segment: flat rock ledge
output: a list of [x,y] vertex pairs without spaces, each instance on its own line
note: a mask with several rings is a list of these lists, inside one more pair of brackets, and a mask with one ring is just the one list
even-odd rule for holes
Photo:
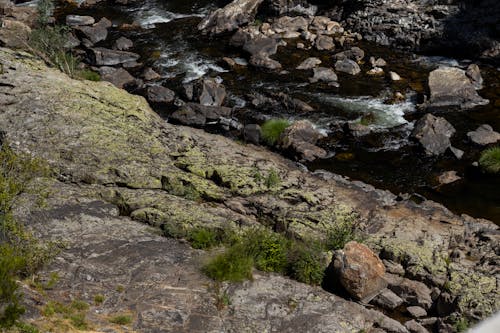
[[[4,65],[0,77],[0,131],[15,151],[28,153],[47,161],[56,176],[49,179],[36,179],[32,184],[41,190],[20,196],[14,210],[15,216],[43,239],[61,241],[66,247],[39,276],[48,279],[55,271],[60,277],[56,287],[41,293],[27,286],[24,291],[28,304],[27,321],[47,324],[40,310],[50,300],[65,302],[80,298],[92,305],[87,314],[94,331],[123,332],[123,327],[110,324],[109,317],[126,312],[134,319],[129,328],[141,332],[238,332],[242,331],[317,332],[370,331],[408,332],[404,326],[379,312],[326,292],[276,275],[255,272],[254,280],[239,284],[215,284],[199,271],[209,254],[191,248],[182,242],[160,236],[163,228],[200,226],[242,228],[264,222],[297,237],[324,237],[325,231],[353,216],[366,236],[365,244],[400,270],[390,269],[404,275],[389,281],[393,291],[423,283],[434,289],[446,291],[440,299],[453,299],[460,315],[476,318],[485,317],[499,308],[499,293],[495,273],[499,268],[498,227],[491,222],[453,214],[440,205],[428,200],[419,205],[362,183],[324,172],[310,173],[278,155],[252,145],[242,145],[225,138],[195,129],[166,123],[150,109],[144,98],[132,95],[105,82],[76,81],[46,66],[28,54],[0,48],[0,62]],[[270,189],[259,175],[277,174],[281,181]],[[196,201],[190,199],[174,184],[181,184],[198,193]],[[93,301],[96,294],[104,294],[104,302],[96,306]],[[426,299],[426,310],[439,303],[438,299]],[[458,252],[466,253],[468,257],[451,255]],[[38,205],[41,194],[44,204]]]

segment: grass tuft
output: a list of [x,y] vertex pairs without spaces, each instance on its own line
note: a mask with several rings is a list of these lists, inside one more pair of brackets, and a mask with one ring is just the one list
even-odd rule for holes
[[486,171],[490,173],[500,173],[500,146],[496,146],[498,147],[492,147],[487,149],[482,152],[479,161],[479,165]]
[[278,141],[280,139],[281,135],[286,128],[290,126],[290,122],[285,119],[270,119],[265,122],[261,127],[262,137],[265,143],[271,146],[275,145]]
[[117,315],[109,319],[111,320],[108,320],[112,323],[119,325],[127,325],[131,323],[132,323],[132,317],[129,315],[125,315],[121,314],[123,315]]

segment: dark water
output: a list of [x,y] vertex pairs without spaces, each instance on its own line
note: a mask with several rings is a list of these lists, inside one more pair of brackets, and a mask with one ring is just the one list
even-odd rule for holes
[[[477,160],[481,149],[467,142],[466,133],[485,122],[500,132],[500,71],[481,64],[485,84],[480,94],[490,100],[490,104],[467,111],[447,110],[437,113],[453,124],[457,131],[453,139],[453,145],[465,151],[464,158],[459,161],[449,153],[437,158],[426,157],[418,145],[408,139],[414,121],[424,115],[414,106],[423,100],[428,73],[440,63],[449,63],[454,60],[416,56],[364,43],[359,45],[368,56],[383,57],[388,63],[387,69],[399,73],[405,80],[398,83],[391,82],[384,77],[374,77],[363,74],[356,76],[339,75],[340,89],[320,84],[308,84],[309,72],[301,72],[293,69],[303,60],[313,55],[321,58],[325,67],[333,66],[333,60],[326,52],[298,51],[293,40],[288,47],[282,47],[275,57],[289,73],[281,74],[245,68],[228,73],[220,62],[223,56],[249,58],[241,51],[228,46],[228,36],[215,39],[201,36],[195,26],[209,10],[228,2],[183,0],[173,1],[148,0],[136,8],[104,5],[95,10],[69,8],[73,13],[90,14],[96,17],[107,16],[117,27],[124,23],[137,22],[144,28],[136,31],[113,31],[110,41],[123,34],[135,41],[134,51],[140,53],[143,61],[157,69],[163,76],[163,85],[178,91],[181,85],[204,75],[219,76],[227,87],[230,105],[241,107],[241,119],[257,120],[272,116],[294,119],[309,119],[330,135],[320,144],[330,152],[332,157],[309,164],[310,169],[324,169],[351,177],[397,193],[416,193],[442,203],[455,212],[487,218],[500,224],[500,176],[485,174],[470,164]],[[253,93],[285,92],[312,105],[317,110],[303,115],[287,109],[269,110],[265,112],[243,111],[250,108],[245,103],[246,95]],[[374,115],[373,134],[361,139],[338,135],[337,126],[338,122],[353,121],[368,113]],[[463,179],[453,184],[438,186],[436,178],[441,172],[455,169]],[[391,105],[384,103],[396,91],[406,94],[407,100],[401,104]],[[362,68],[362,74],[370,68],[366,63]]]

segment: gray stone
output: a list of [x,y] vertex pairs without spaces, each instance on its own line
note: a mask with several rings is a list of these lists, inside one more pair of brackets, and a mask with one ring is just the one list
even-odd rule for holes
[[312,78],[309,79],[310,82],[313,83],[320,81],[328,83],[333,82],[337,82],[338,78],[335,72],[330,68],[321,67],[317,67],[313,69],[314,74]]
[[391,80],[392,81],[399,81],[401,80],[401,76],[397,73],[392,71],[389,72],[389,77]]
[[108,35],[108,31],[107,29],[111,26],[111,22],[105,18],[103,18],[98,22],[91,26],[78,26],[75,30],[80,33],[83,37],[87,39],[93,44],[106,40]]
[[134,46],[133,41],[123,36],[119,38],[114,42],[113,49],[124,51],[128,50]]
[[438,176],[438,180],[440,184],[449,184],[457,181],[461,179],[462,179],[457,173],[456,171],[447,171]]
[[417,306],[410,306],[405,310],[414,318],[418,318],[427,316],[427,311],[421,307]]
[[259,125],[257,124],[249,124],[244,126],[243,135],[245,141],[250,142],[255,144],[259,144],[260,143],[261,133],[261,129]]
[[381,307],[385,309],[392,310],[398,307],[403,304],[403,299],[402,299],[393,292],[390,290],[386,288],[381,291],[378,295],[374,297],[371,303]]
[[110,82],[114,85],[119,88],[124,88],[127,86],[133,85],[136,83],[136,79],[126,70],[122,68],[117,68],[104,66],[97,69],[101,77],[101,80]]
[[91,16],[70,15],[67,15],[66,18],[66,24],[71,27],[82,26],[92,25],[95,23],[95,19]]
[[124,51],[113,50],[99,47],[91,49],[93,56],[93,60],[96,66],[110,66],[122,64],[124,63],[138,60],[140,56],[135,53]]
[[287,150],[291,150],[296,154],[296,158],[301,161],[312,161],[318,158],[322,158],[326,156],[326,152],[324,149],[320,148],[315,145],[319,139],[324,137],[308,120],[301,120],[295,122],[284,130],[279,141],[279,148]]
[[259,55],[268,56],[276,54],[278,45],[275,39],[266,37],[259,37],[248,40],[243,46],[243,49],[252,55]]
[[260,54],[259,55],[255,55],[250,58],[250,64],[256,67],[261,68],[273,70],[279,70],[283,67],[282,66],[278,61],[272,59],[267,56],[264,56]]
[[161,75],[155,71],[150,67],[148,67],[143,71],[142,76],[146,81],[153,81],[161,79]]
[[444,153],[451,145],[450,139],[455,132],[455,128],[442,117],[436,117],[431,114],[426,114],[418,121],[412,133],[412,137],[416,138],[424,148],[427,155],[439,155]]
[[388,288],[404,300],[405,304],[412,306],[419,306],[425,309],[425,310],[429,310],[433,304],[431,296],[431,291],[424,283],[417,281],[411,280],[404,278],[393,276],[390,279],[386,273],[386,278],[389,283]]
[[405,323],[405,327],[407,328],[410,333],[428,333],[428,330],[426,329],[416,321],[414,320],[410,320]]
[[471,64],[467,67],[466,71],[466,75],[470,80],[473,85],[474,85],[475,89],[480,89],[482,88],[483,80],[479,67],[477,64]]
[[156,85],[154,86],[148,86],[146,94],[147,100],[153,103],[158,103],[169,104],[173,102],[175,98],[175,93],[171,90],[165,87]]
[[346,73],[351,75],[355,75],[360,74],[361,70],[359,66],[355,61],[349,59],[345,59],[343,60],[338,60],[335,64],[335,69],[336,71]]
[[327,51],[333,50],[335,47],[335,45],[332,37],[321,35],[316,38],[315,45],[316,49],[320,51],[326,50]]
[[473,142],[479,145],[486,145],[495,143],[500,141],[500,133],[494,131],[490,125],[484,124],[479,126],[476,130],[467,133],[468,138]]
[[225,99],[226,95],[226,91],[225,87],[214,79],[203,79],[201,83],[201,93],[199,99],[200,104],[207,106],[221,106]]
[[312,69],[316,67],[322,63],[322,62],[319,58],[313,57],[311,57],[306,59],[297,66],[296,69],[301,70],[307,70]]

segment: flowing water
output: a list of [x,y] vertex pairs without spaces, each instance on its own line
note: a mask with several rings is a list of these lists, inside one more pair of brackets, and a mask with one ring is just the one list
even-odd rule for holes
[[[115,27],[125,23],[137,22],[143,29],[135,31],[113,31],[110,41],[122,35],[131,38],[135,44],[133,51],[141,54],[142,60],[160,72],[165,86],[179,90],[181,85],[207,75],[220,77],[228,91],[230,105],[241,109],[237,113],[242,121],[261,121],[267,117],[283,117],[293,119],[309,119],[329,136],[320,144],[330,152],[329,158],[309,164],[309,169],[324,169],[351,177],[397,193],[417,194],[442,203],[457,213],[465,213],[477,217],[484,217],[500,223],[500,176],[485,174],[470,164],[478,158],[480,149],[467,142],[466,133],[487,122],[496,130],[500,130],[500,70],[482,65],[485,88],[479,93],[490,100],[490,104],[466,111],[448,111],[438,113],[454,125],[457,131],[452,141],[454,146],[465,150],[464,158],[460,161],[448,154],[438,158],[425,156],[417,145],[408,138],[415,121],[423,115],[415,105],[423,101],[428,73],[442,63],[450,65],[467,65],[456,60],[436,57],[416,56],[365,43],[359,45],[369,56],[382,57],[387,61],[389,70],[397,72],[406,80],[394,83],[383,77],[375,77],[362,74],[355,76],[339,75],[340,88],[334,88],[327,85],[308,83],[309,72],[293,69],[303,60],[311,56],[319,57],[323,62],[322,66],[333,66],[333,59],[325,52],[296,50],[293,40],[274,57],[283,64],[286,73],[273,73],[246,67],[230,72],[221,64],[222,57],[229,56],[243,62],[249,57],[241,51],[228,46],[228,36],[215,39],[201,36],[195,27],[201,18],[212,9],[222,5],[228,1],[188,0],[146,0],[135,7],[101,6],[96,10],[71,9],[71,13],[90,14],[97,18],[104,16],[112,20]],[[248,94],[257,92],[264,93],[282,92],[305,101],[315,108],[314,112],[300,113],[285,109],[260,111],[248,111]],[[339,135],[338,123],[358,120],[370,115],[372,133],[362,139]],[[456,170],[463,179],[453,184],[438,186],[436,178],[442,171]],[[406,100],[397,104],[386,104],[395,91],[404,92]],[[365,64],[362,68],[363,74],[370,68]]]

